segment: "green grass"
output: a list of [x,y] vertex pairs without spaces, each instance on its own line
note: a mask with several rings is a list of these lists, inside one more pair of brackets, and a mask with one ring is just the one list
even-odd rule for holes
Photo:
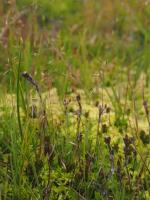
[[34,1],[28,0],[16,1],[9,2],[0,0],[0,96],[0,199],[26,200],[30,199],[57,200],[96,200],[107,199],[122,200],[139,199],[146,200],[150,198],[150,162],[149,158],[150,132],[149,116],[150,82],[149,36],[150,32],[149,26],[150,6],[148,1],[93,0],[66,0],[62,1],[58,0],[40,0]]

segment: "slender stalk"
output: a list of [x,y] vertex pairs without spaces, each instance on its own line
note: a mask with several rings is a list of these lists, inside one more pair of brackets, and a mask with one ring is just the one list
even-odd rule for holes
[[144,88],[143,86],[143,105],[145,112],[146,117],[149,129],[149,141],[150,139],[150,124],[149,111],[148,104],[146,100],[145,101]]
[[20,49],[19,56],[19,60],[17,74],[17,92],[16,90],[17,94],[17,116],[19,128],[19,130],[21,138],[22,138],[23,134],[21,122],[20,111],[20,105],[19,107],[20,103],[20,96],[19,98],[20,92],[20,83],[19,85],[20,81],[20,72],[21,58],[21,51]]

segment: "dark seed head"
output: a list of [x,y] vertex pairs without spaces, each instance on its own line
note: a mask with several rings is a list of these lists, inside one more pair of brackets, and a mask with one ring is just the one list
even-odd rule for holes
[[108,107],[106,109],[106,113],[110,113],[111,109],[112,108]]
[[85,114],[85,118],[88,118],[89,116],[89,112],[86,112]]
[[79,102],[81,100],[81,96],[79,94],[76,96],[76,100]]
[[102,133],[107,133],[108,129],[107,125],[106,124],[102,124]]
[[106,144],[109,145],[110,145],[111,139],[110,137],[105,137],[105,139],[104,139]]
[[95,106],[96,107],[100,106],[99,105],[99,101],[96,101]]

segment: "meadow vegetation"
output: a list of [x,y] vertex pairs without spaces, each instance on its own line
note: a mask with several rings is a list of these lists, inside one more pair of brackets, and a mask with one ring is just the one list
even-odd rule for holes
[[150,93],[150,0],[127,0],[123,1],[117,0],[0,0],[0,199],[5,200],[84,200],[150,200]]

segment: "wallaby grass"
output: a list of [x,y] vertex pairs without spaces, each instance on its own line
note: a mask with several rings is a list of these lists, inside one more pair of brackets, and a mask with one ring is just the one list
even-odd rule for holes
[[149,22],[150,6],[148,1],[126,1],[122,2],[118,0],[76,1],[70,0],[40,1],[21,1],[0,2],[0,26],[2,27],[0,35],[0,75],[1,81],[0,92],[1,96],[0,101],[0,199],[67,199],[81,199],[85,200],[113,199],[117,200],[150,199],[150,183],[149,154],[150,132],[149,105],[150,94],[149,89]]

